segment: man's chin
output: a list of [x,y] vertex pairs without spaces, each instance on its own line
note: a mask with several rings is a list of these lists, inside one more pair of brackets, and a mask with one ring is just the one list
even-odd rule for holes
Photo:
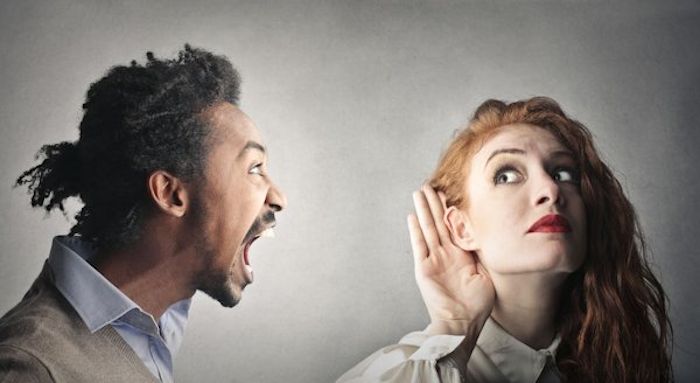
[[228,297],[224,299],[215,299],[224,307],[231,308],[235,306],[240,302],[240,298]]
[[[241,299],[241,289],[236,287],[227,277],[223,282],[219,279],[218,283],[208,283],[208,285],[200,287],[199,290],[203,292],[218,302],[225,307],[233,307],[238,304]],[[216,282],[213,278],[210,282]]]

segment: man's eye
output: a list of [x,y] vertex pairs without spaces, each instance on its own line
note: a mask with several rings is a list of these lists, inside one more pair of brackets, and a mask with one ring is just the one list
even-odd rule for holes
[[262,175],[263,173],[262,164],[260,163],[255,165],[249,170],[250,175],[251,174],[253,174]]
[[562,168],[556,170],[553,175],[553,179],[558,182],[565,182],[578,183],[579,181],[578,177],[575,171],[566,168]]
[[494,184],[505,184],[514,183],[519,181],[523,178],[520,173],[514,169],[508,168],[501,170],[497,172],[494,178]]

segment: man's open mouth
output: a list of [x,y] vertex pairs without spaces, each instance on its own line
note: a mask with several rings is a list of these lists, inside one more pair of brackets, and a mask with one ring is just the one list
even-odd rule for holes
[[251,246],[258,238],[263,237],[274,237],[274,232],[272,227],[269,227],[257,235],[253,236],[250,240],[245,243],[243,254],[243,261],[246,266],[250,267],[249,254],[249,250]]

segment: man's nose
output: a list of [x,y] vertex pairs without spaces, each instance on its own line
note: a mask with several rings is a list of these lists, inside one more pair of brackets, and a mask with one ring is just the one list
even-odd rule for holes
[[274,184],[272,183],[267,195],[266,202],[271,208],[273,211],[278,212],[286,208],[287,204],[287,200],[285,194]]

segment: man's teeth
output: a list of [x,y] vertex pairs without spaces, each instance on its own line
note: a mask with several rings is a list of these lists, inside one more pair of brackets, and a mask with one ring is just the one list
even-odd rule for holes
[[273,228],[269,228],[265,230],[260,234],[260,237],[264,237],[273,238],[275,237],[275,234]]

